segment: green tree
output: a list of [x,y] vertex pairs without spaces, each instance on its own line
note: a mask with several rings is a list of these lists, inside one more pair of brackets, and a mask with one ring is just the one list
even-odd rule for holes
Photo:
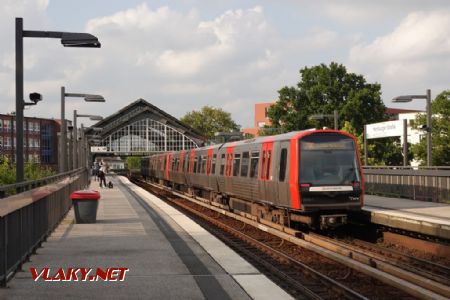
[[8,158],[4,157],[3,157],[0,164],[0,185],[4,185],[11,184],[15,183],[16,177],[15,167],[11,164]]
[[205,106],[199,111],[192,111],[188,113],[179,120],[197,130],[209,139],[213,139],[215,132],[230,132],[237,131],[241,128],[231,119],[231,114],[219,108],[214,108],[209,106]]
[[333,127],[333,119],[328,119],[317,122],[309,120],[309,116],[316,114],[331,114],[334,110],[338,110],[339,118],[339,128],[343,125],[345,121],[349,121],[359,134],[363,132],[363,125],[386,120],[385,107],[381,99],[380,84],[367,83],[363,76],[347,72],[345,66],[333,62],[328,66],[324,64],[311,67],[306,67],[300,70],[301,78],[296,87],[284,87],[278,91],[279,95],[278,101],[269,110],[268,115],[272,122],[272,127],[281,127],[285,131],[301,130],[321,126]]
[[141,157],[137,156],[130,156],[126,158],[126,163],[127,167],[129,170],[136,169],[140,169]]
[[[29,162],[25,162],[24,166],[24,170],[25,180],[35,180],[51,176],[56,173],[51,169],[43,166],[39,164]],[[0,162],[0,185],[5,185],[12,184],[16,182],[16,166],[10,162],[8,158],[3,157]]]
[[[450,90],[447,90],[440,93],[434,100],[431,107],[432,113],[432,165],[439,166],[450,166],[450,139],[449,135],[450,129]],[[411,149],[416,159],[420,160],[422,165],[426,165],[426,138],[422,138],[420,143],[411,146]],[[418,114],[414,122],[413,128],[416,129],[421,125],[426,124],[426,115],[422,114]]]

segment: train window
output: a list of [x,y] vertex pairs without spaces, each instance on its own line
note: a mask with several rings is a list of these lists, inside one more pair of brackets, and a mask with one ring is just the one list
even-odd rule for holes
[[187,172],[188,171],[189,161],[190,161],[189,159],[189,155],[186,154],[186,158],[184,160],[184,172]]
[[233,160],[233,153],[227,153],[227,158],[226,165],[225,176],[231,176]]
[[259,152],[252,152],[251,156],[250,165],[250,177],[252,178],[256,178],[258,175],[259,157]]
[[206,168],[206,156],[201,156],[201,171],[200,169],[201,173],[203,173],[204,175]]
[[266,178],[264,177],[265,175],[266,159],[266,151],[262,151],[261,173],[260,178],[262,179]]
[[202,156],[198,156],[197,171],[196,169],[197,173],[201,173],[202,160]]
[[180,172],[184,171],[183,170],[184,164],[184,158],[185,157],[181,156],[180,157],[177,170]]
[[249,152],[243,152],[242,157],[242,162],[240,176],[243,177],[247,177],[248,173],[249,163]]
[[271,159],[271,152],[273,151],[269,150],[267,152],[267,160],[266,171],[265,178],[266,180],[270,179]]
[[198,157],[196,157],[194,158],[193,173],[196,173],[197,171],[197,165]]
[[221,162],[220,171],[220,175],[224,175],[225,163],[225,154],[222,154],[221,157]]
[[211,173],[214,174],[215,174],[216,162],[216,156],[217,158],[216,154],[213,155],[212,164]]
[[280,160],[279,178],[280,183],[281,181],[282,183],[285,179],[286,168],[287,162],[287,148],[283,148],[281,149]]
[[235,154],[234,158],[233,169],[233,176],[238,176],[239,172],[239,171],[241,156],[240,154]]
[[347,136],[333,133],[334,134],[319,134],[307,136],[300,140],[300,164],[299,181],[302,183],[309,183],[313,185],[347,185],[360,180],[359,169],[360,167],[353,139]]

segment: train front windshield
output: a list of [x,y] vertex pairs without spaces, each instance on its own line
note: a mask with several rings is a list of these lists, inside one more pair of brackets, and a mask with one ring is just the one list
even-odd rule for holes
[[307,183],[313,185],[350,185],[356,182],[360,182],[359,165],[355,144],[353,139],[348,136],[330,133],[323,133],[321,134],[313,134],[305,137],[300,140],[300,183]]

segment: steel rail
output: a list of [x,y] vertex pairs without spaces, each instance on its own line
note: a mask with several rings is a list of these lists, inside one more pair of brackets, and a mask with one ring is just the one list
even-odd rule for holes
[[374,244],[359,240],[355,241],[357,247],[359,246],[369,248],[374,252],[374,256],[378,254],[382,256],[386,256],[391,257],[394,261],[404,265],[406,267],[410,268],[415,272],[430,279],[443,284],[450,286],[450,268],[441,264],[430,261],[420,258],[409,255],[396,250],[383,247]]
[[425,277],[423,273],[418,274],[409,270],[405,270],[403,266],[399,266],[382,256],[373,254],[354,246],[322,236],[312,233],[304,235],[304,240],[329,250],[351,258],[357,261],[387,273],[426,289],[449,298],[450,298],[450,287],[434,280],[431,278]]

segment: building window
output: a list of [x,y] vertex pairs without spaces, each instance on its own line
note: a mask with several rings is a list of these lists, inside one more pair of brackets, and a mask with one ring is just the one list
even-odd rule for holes
[[264,109],[265,113],[265,118],[268,118],[268,113],[269,107],[265,107]]
[[258,127],[262,128],[263,127],[265,126],[265,122],[258,122]]

